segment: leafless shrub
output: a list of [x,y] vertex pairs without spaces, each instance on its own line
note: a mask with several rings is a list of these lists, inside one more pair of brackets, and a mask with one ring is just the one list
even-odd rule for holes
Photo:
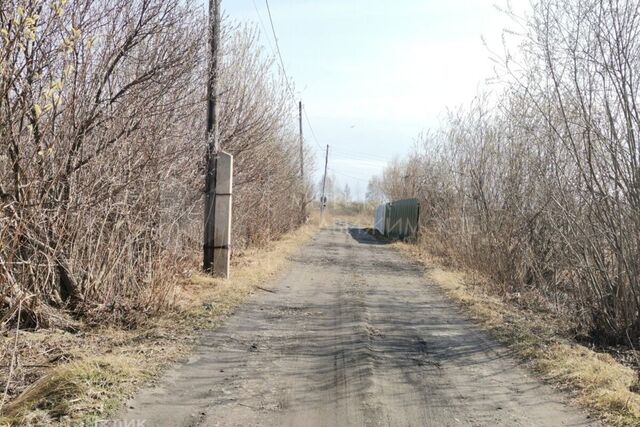
[[509,295],[531,291],[543,296],[550,309],[569,314],[578,329],[605,343],[636,342],[640,335],[640,291],[639,274],[640,210],[639,151],[640,117],[637,104],[640,72],[639,2],[635,1],[581,0],[566,1],[544,0],[537,2],[522,42],[522,67],[507,63],[504,93],[491,103],[480,97],[468,108],[452,114],[443,130],[424,139],[424,151],[416,151],[406,161],[388,166],[381,186],[390,199],[416,194],[422,199],[423,229],[438,252],[492,276]]
[[[22,327],[42,327],[69,323],[74,316],[100,312],[95,318],[129,321],[125,312],[149,313],[170,306],[178,269],[183,272],[201,246],[204,139],[204,57],[206,45],[206,19],[194,2],[181,0],[13,0],[0,3],[0,248],[0,298],[1,327],[10,324],[20,306]],[[255,32],[251,28],[225,27],[221,125],[223,148],[236,156],[235,240],[240,248],[276,237],[298,224],[300,205],[301,182],[291,153],[295,139],[290,126],[293,103],[287,98],[283,78],[274,73],[271,61],[260,51]]]

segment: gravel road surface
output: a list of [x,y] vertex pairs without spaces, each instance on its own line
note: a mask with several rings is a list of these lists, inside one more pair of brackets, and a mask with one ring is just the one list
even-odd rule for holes
[[287,271],[269,287],[273,292],[259,291],[218,329],[204,335],[199,346],[189,360],[174,367],[152,388],[144,389],[118,417],[129,420],[146,420],[144,426],[581,426],[597,425],[586,413],[568,404],[565,396],[532,377],[504,347],[498,344],[467,319],[463,311],[426,279],[422,268],[361,230],[340,223],[324,229],[295,255]]

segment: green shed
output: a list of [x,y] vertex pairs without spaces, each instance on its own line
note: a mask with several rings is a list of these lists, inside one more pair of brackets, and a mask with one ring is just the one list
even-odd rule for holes
[[377,208],[374,228],[381,234],[387,237],[398,239],[416,238],[419,225],[419,201],[416,199],[406,199],[390,202],[382,205]]

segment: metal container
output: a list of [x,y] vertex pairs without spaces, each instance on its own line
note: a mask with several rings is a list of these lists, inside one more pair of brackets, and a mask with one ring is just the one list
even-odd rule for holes
[[381,205],[376,209],[375,221],[374,226],[375,230],[386,237],[397,239],[407,239],[417,237],[419,222],[419,203],[417,199],[405,199],[391,202]]
[[377,207],[375,214],[374,226],[374,230],[378,233],[383,235],[385,234],[386,214],[386,203]]

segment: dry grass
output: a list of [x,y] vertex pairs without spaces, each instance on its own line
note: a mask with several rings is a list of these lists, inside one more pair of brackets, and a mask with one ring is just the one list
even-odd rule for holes
[[277,242],[273,242],[262,248],[248,250],[234,260],[235,265],[229,280],[218,279],[198,273],[194,274],[188,281],[180,286],[177,297],[182,311],[189,319],[198,321],[204,318],[218,317],[228,314],[240,304],[248,295],[261,287],[278,273],[287,262],[289,256],[316,233],[319,225],[318,219],[314,218],[308,224],[293,232],[286,235]]
[[[235,259],[231,277],[228,281],[195,274],[177,286],[178,309],[150,320],[136,330],[125,330],[114,327],[86,329],[78,333],[50,330],[34,332],[20,332],[18,337],[17,368],[12,379],[13,395],[17,396],[4,407],[0,416],[0,425],[48,425],[90,422],[109,417],[143,384],[157,377],[166,366],[186,356],[197,341],[197,331],[215,327],[254,291],[262,292],[287,263],[288,257],[316,233],[319,224],[317,218],[308,224],[261,249],[248,251]],[[0,371],[0,384],[7,381],[9,355],[7,351],[0,356],[3,367]],[[13,348],[13,335],[0,337],[2,349]]]
[[65,423],[74,418],[85,417],[97,420],[102,415],[107,415],[119,407],[120,397],[133,391],[135,387],[150,376],[149,372],[139,368],[145,363],[139,358],[130,357],[116,356],[93,357],[56,367],[48,372],[5,408],[5,415],[10,423],[38,425],[52,423],[54,419]]
[[428,266],[427,276],[453,299],[466,307],[469,314],[502,342],[510,346],[537,372],[547,381],[571,393],[579,404],[594,412],[613,425],[622,426],[640,426],[640,394],[633,391],[637,385],[637,374],[633,369],[623,365],[607,354],[596,352],[576,343],[566,332],[566,326],[562,319],[548,312],[525,309],[493,294],[486,281],[475,273],[452,270],[442,266],[440,262],[418,246],[397,242],[394,247]]

